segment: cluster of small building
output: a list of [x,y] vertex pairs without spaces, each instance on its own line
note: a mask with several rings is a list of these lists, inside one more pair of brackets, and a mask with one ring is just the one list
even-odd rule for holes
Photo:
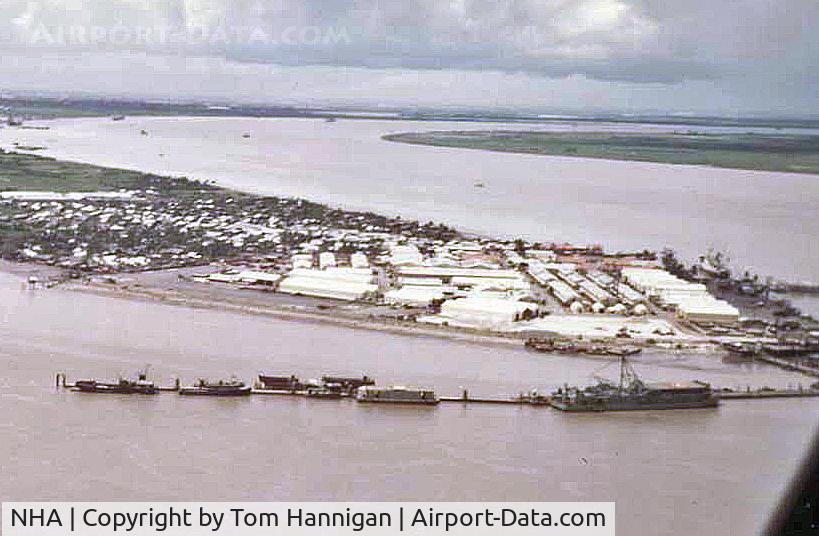
[[0,235],[4,258],[41,262],[84,273],[104,273],[197,265],[217,260],[267,260],[274,263],[288,261],[294,253],[361,251],[368,255],[381,251],[385,241],[405,231],[426,239],[449,239],[457,233],[447,227],[385,217],[369,213],[341,211],[299,199],[251,196],[214,188],[192,188],[188,180],[179,191],[153,189],[67,193],[45,192],[3,192],[0,196]]
[[[200,277],[206,281],[261,286],[280,293],[366,303],[411,310],[411,317],[422,323],[512,331],[539,324],[535,321],[556,313],[604,317],[645,317],[661,310],[673,310],[681,318],[695,322],[734,323],[740,316],[734,307],[711,296],[704,285],[684,281],[659,268],[657,261],[647,254],[605,255],[599,246],[582,247],[465,237],[447,227],[331,208],[302,200],[252,196],[209,187],[175,193],[171,190],[145,189],[82,193],[0,192],[0,225],[4,230],[3,255],[17,259],[42,262],[89,273],[143,270],[220,262],[252,268],[230,269]],[[589,328],[603,331],[615,329],[604,321]],[[665,325],[650,329],[669,331]]]

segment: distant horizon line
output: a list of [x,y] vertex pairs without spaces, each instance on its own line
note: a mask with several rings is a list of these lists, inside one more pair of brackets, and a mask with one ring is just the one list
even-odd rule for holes
[[752,121],[789,122],[816,122],[819,128],[819,112],[797,114],[792,112],[752,111],[715,113],[717,112],[648,109],[642,110],[628,110],[608,108],[555,108],[531,106],[469,105],[450,104],[430,105],[404,104],[376,104],[335,99],[299,102],[289,99],[282,99],[278,102],[230,99],[223,97],[185,97],[171,96],[163,97],[64,91],[36,90],[20,90],[0,88],[0,107],[6,101],[21,101],[30,100],[69,104],[97,103],[110,105],[183,106],[199,106],[211,111],[236,111],[249,108],[272,110],[292,110],[307,113],[357,112],[361,114],[392,112],[398,114],[413,114],[450,117],[454,115],[464,115],[463,119],[479,119],[481,115],[495,116],[500,119],[539,121],[560,120],[594,120],[617,119],[621,121],[659,120],[670,121],[714,120],[739,124]]

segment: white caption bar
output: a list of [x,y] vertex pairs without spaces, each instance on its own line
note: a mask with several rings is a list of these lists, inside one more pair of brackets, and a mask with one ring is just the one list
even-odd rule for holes
[[406,534],[412,536],[450,535],[465,536],[497,534],[512,535],[615,536],[615,506],[613,502],[604,503],[540,502],[532,503],[514,502],[473,503],[453,502],[407,503],[389,502],[219,503],[165,502],[101,503],[7,502],[2,504],[2,532],[3,536],[136,535],[197,536],[202,535],[246,535],[333,536]]

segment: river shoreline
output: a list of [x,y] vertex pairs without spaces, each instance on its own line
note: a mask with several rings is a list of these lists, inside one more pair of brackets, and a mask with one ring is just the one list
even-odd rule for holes
[[[0,271],[23,278],[34,274],[52,288],[37,291],[62,290],[124,300],[148,302],[179,307],[217,311],[303,323],[334,325],[351,329],[373,331],[411,337],[433,338],[463,342],[489,347],[522,347],[526,337],[516,333],[506,333],[455,326],[443,326],[419,323],[407,320],[374,317],[366,312],[352,309],[356,305],[307,297],[286,297],[286,303],[278,303],[278,293],[252,289],[230,289],[225,285],[184,281],[179,275],[185,277],[201,268],[189,268],[158,270],[154,272],[132,273],[93,277],[82,280],[64,279],[64,271],[31,263],[21,263],[4,260],[0,262]],[[707,337],[687,336],[680,338],[669,338],[658,345],[646,345],[644,341],[609,339],[606,344],[638,344],[657,353],[676,354],[683,352],[712,355],[721,355],[720,347]],[[616,358],[602,356],[583,356],[591,359],[612,360]],[[563,338],[579,341],[585,338],[566,336]],[[57,283],[48,284],[49,276]]]

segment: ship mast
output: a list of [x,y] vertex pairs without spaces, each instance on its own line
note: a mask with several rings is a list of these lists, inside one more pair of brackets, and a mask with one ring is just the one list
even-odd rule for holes
[[621,391],[628,387],[630,387],[640,382],[639,378],[631,365],[627,361],[625,356],[620,356],[620,373],[619,388]]
[[619,389],[622,391],[624,388],[626,380],[625,357],[621,355],[620,360],[620,368]]

